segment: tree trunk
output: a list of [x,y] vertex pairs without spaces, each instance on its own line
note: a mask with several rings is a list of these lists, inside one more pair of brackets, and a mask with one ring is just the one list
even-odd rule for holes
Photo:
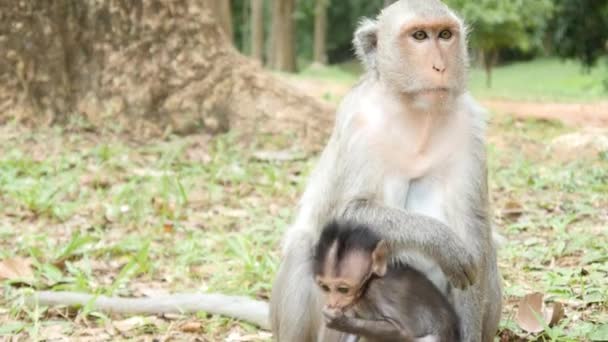
[[229,42],[233,44],[234,34],[232,20],[232,12],[230,2],[230,0],[215,0],[212,4],[212,10],[218,23],[227,37]]
[[251,0],[251,45],[252,47],[251,54],[253,58],[263,63],[264,34],[264,0]]
[[[56,116],[81,115],[95,125],[113,124],[122,126],[132,134],[164,134],[168,131],[188,132],[199,127],[211,129],[233,129],[239,134],[291,134],[320,146],[332,125],[331,107],[300,93],[263,70],[260,66],[237,52],[227,40],[212,12],[213,0],[169,0],[161,2],[143,1],[81,1],[75,7],[72,0],[34,2],[0,3],[0,62],[0,116],[17,115],[26,109],[31,112],[50,111]],[[61,15],[55,14],[57,2],[64,5]],[[61,30],[68,30],[61,39],[56,39]],[[60,21],[68,23],[59,29]]]
[[386,7],[390,5],[396,1],[397,0],[384,0],[384,7]]
[[295,0],[273,0],[272,36],[272,52],[271,67],[277,70],[291,72],[296,71],[295,34],[295,22],[294,18],[295,4]]
[[482,54],[483,63],[486,75],[486,84],[487,88],[492,88],[492,75],[493,67],[497,64],[498,60],[498,51],[495,49],[490,49],[492,50],[484,51]]
[[314,61],[321,64],[327,64],[326,43],[327,12],[327,8],[329,0],[316,0],[315,12],[314,33]]

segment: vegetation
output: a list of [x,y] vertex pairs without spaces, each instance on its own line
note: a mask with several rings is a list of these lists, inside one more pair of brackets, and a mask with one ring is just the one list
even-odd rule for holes
[[497,63],[500,49],[515,48],[525,52],[542,47],[542,40],[547,24],[552,12],[553,2],[549,0],[526,1],[522,0],[511,1],[495,0],[470,1],[466,0],[450,0],[445,1],[458,11],[466,19],[471,31],[470,40],[472,47],[479,50],[481,61],[486,70],[487,86],[491,86],[491,77],[492,67]]
[[594,101],[608,98],[603,85],[604,75],[608,75],[608,63],[599,65],[592,69],[586,71],[584,65],[575,61],[566,61],[555,58],[542,58],[526,62],[516,62],[498,67],[494,72],[494,85],[491,89],[486,87],[484,71],[479,69],[473,69],[471,80],[471,88],[474,94],[483,98],[495,98],[517,100],[548,101],[561,102]]
[[[31,261],[32,276],[6,283],[0,305],[0,335],[17,334],[22,341],[52,336],[94,337],[98,340],[150,336],[172,336],[181,340],[195,332],[214,342],[222,337],[252,335],[259,340],[270,339],[265,333],[227,319],[203,315],[130,318],[106,315],[85,309],[77,313],[61,309],[27,310],[22,304],[22,296],[29,287],[89,291],[100,294],[137,295],[174,291],[213,290],[267,299],[277,263],[280,237],[293,215],[294,207],[316,157],[294,155],[294,159],[282,162],[257,158],[257,146],[272,146],[272,141],[259,141],[248,149],[235,142],[232,134],[212,138],[205,136],[171,137],[140,142],[108,132],[97,135],[80,133],[72,128],[30,131],[10,124],[0,128],[0,261],[18,257]],[[562,341],[586,341],[603,329],[601,323],[608,321],[608,293],[604,283],[607,275],[605,209],[608,205],[608,155],[585,150],[573,155],[550,143],[556,138],[573,130],[554,122],[494,116],[489,137],[491,191],[496,225],[508,240],[500,252],[500,265],[504,280],[506,306],[501,327],[525,337],[513,320],[517,298],[532,291],[543,291],[549,299],[565,303],[567,317],[544,338]]]

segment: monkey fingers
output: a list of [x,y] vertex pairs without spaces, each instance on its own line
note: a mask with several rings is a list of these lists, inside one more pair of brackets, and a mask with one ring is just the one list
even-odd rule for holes
[[411,335],[406,334],[405,332],[397,327],[392,322],[381,320],[366,320],[352,317],[348,317],[343,315],[326,324],[328,328],[374,340],[387,341],[411,341]]
[[446,241],[445,253],[441,253],[439,257],[441,260],[439,263],[442,270],[446,275],[453,286],[462,290],[474,284],[477,276],[478,266],[473,255],[454,241]]
[[326,325],[331,328],[333,328],[329,325],[338,325],[347,317],[343,311],[338,309],[335,309],[323,308],[323,313]]

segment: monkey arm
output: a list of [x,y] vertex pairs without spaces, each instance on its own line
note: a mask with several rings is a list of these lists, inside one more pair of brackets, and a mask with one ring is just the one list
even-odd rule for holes
[[407,249],[413,249],[421,252],[436,261],[455,287],[463,289],[474,283],[478,270],[479,262],[468,250],[460,238],[447,226],[434,218],[419,214],[411,213],[401,209],[385,206],[366,199],[357,199],[350,202],[343,213],[344,218],[367,224],[383,239],[387,241],[392,248]]
[[340,313],[333,312],[329,310],[323,310],[326,320],[326,325],[328,328],[374,340],[385,341],[412,341],[412,336],[408,334],[388,320],[367,320],[353,317],[349,317],[340,312]]

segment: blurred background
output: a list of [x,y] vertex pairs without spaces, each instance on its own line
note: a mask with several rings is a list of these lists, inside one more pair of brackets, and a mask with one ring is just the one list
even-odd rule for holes
[[[373,17],[392,0],[53,0],[0,0],[0,284],[0,341],[53,340],[111,341],[115,340],[268,341],[271,333],[232,319],[200,313],[193,315],[120,315],[97,312],[86,306],[81,309],[24,307],[24,297],[33,290],[66,290],[118,296],[155,296],[172,292],[216,291],[267,300],[280,257],[279,246],[282,233],[290,223],[309,174],[332,129],[336,105],[363,72],[350,46],[353,32],[361,17]],[[487,144],[492,216],[496,228],[504,237],[498,254],[505,295],[498,341],[608,341],[608,333],[608,99],[608,0],[445,0],[468,23],[472,64],[469,83],[472,93],[488,110]],[[543,322],[520,312],[532,304]]]

